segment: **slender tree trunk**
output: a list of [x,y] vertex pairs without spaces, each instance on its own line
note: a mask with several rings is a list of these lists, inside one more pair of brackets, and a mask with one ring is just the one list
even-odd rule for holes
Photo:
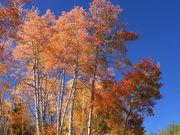
[[2,102],[3,100],[1,92],[0,94],[0,117],[2,117],[2,105],[3,103]]
[[82,112],[82,122],[81,120],[82,128],[81,126],[79,135],[83,135],[84,133],[84,119],[85,109],[85,105],[86,107],[84,100],[84,96],[81,98],[83,99]]
[[[48,91],[47,93],[48,86],[47,88],[48,84],[48,81],[46,76],[45,84],[45,88],[43,89],[42,90],[42,91],[44,95],[42,99],[42,126],[45,128],[47,125],[47,120],[46,117],[47,119],[47,114],[48,100]],[[42,86],[42,83],[41,84]]]
[[62,85],[62,77],[63,79],[62,74],[63,74],[61,70],[60,73],[60,79],[59,84],[60,88],[59,86],[59,91],[57,93],[57,102],[56,100],[57,104],[57,135],[61,134],[60,133],[60,111],[59,113],[60,109],[60,96]]
[[131,106],[130,104],[130,109],[125,119],[124,129],[123,134],[124,135],[126,135],[128,128],[128,120],[132,111],[132,110],[134,106],[134,104],[132,104]]
[[[24,123],[23,116],[21,117],[22,123],[21,128],[22,132],[21,135],[24,135]],[[23,112],[22,111],[22,113],[23,113]]]
[[60,135],[62,135],[62,131],[64,124],[64,122],[66,114],[68,107],[69,102],[71,98],[72,93],[74,85],[74,82],[68,96],[64,109],[61,120],[60,129]]
[[[45,97],[44,93],[45,94],[42,88],[42,82],[41,80],[39,86],[40,84],[39,92],[40,90],[40,114],[42,123],[42,127],[44,122],[43,119],[44,103],[44,95]],[[39,74],[40,74],[40,73],[39,72]]]
[[35,90],[34,95],[35,110],[35,115],[36,119],[35,117],[36,125],[37,134],[40,135],[40,124],[39,109],[39,82],[38,67],[38,60],[36,55],[35,57],[35,62],[33,70],[33,77]]
[[128,113],[126,117],[124,126],[123,135],[126,135],[127,130],[128,126],[127,128],[128,124],[128,120],[130,113]]
[[57,135],[60,135],[61,133],[60,134],[61,130],[60,129],[61,125],[61,121],[62,107],[63,97],[64,93],[64,89],[65,85],[64,87],[65,83],[65,69],[62,69],[60,83],[60,89],[58,93],[57,106]]
[[[90,103],[92,103],[94,99],[94,97],[95,85],[97,72],[98,62],[99,48],[100,47],[96,46],[96,50],[95,63],[94,68],[92,81],[91,92],[91,96]],[[89,115],[88,124],[88,135],[91,135],[92,126],[92,122],[93,116],[92,117],[93,113],[93,107],[94,106],[90,105]]]
[[41,125],[41,130],[44,130],[44,115],[43,117],[44,113],[43,115],[44,109],[44,96],[45,96],[43,92],[42,85],[42,81],[40,81],[41,79],[40,80],[41,76],[41,72],[42,73],[39,68],[38,66],[38,83],[39,97],[39,110]]
[[72,94],[71,105],[70,106],[69,119],[69,130],[68,135],[72,135],[73,129],[73,116],[74,108],[75,94],[76,88],[75,88]]
[[9,128],[7,127],[5,127],[5,135],[8,135],[9,131]]
[[70,106],[69,119],[69,130],[68,135],[72,135],[73,129],[73,121],[74,107],[75,98],[76,88],[77,83],[78,69],[78,63],[79,65],[78,61],[79,63],[78,58],[78,54],[76,57],[76,62],[75,69],[74,78],[72,90],[72,97]]

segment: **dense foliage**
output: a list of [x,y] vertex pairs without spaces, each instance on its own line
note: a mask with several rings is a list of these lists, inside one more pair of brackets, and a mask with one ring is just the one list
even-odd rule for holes
[[51,10],[47,10],[46,14],[40,16],[38,8],[33,8],[29,10],[23,8],[24,5],[33,2],[29,0],[11,0],[7,1],[1,1],[0,10],[0,102],[0,134],[5,135],[66,135],[64,134],[95,135],[111,134],[120,135],[142,135],[145,133],[143,123],[145,117],[154,115],[153,110],[157,100],[161,99],[160,89],[162,85],[161,80],[160,64],[153,65],[153,59],[142,59],[136,64],[132,64],[130,60],[126,55],[128,51],[126,43],[137,39],[138,35],[134,32],[130,32],[125,29],[128,24],[120,23],[120,16],[122,9],[105,0],[94,0],[87,11],[81,7],[76,7],[68,12],[63,12],[57,19]]

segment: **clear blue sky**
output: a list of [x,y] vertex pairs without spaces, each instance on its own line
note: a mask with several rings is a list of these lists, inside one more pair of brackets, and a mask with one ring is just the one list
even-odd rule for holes
[[[180,123],[180,0],[110,0],[115,4],[119,4],[123,10],[121,18],[121,22],[129,22],[128,30],[133,31],[139,32],[139,39],[136,41],[128,43],[128,48],[129,50],[128,57],[130,57],[134,63],[137,63],[139,59],[145,57],[147,58],[152,57],[155,61],[155,62],[159,61],[161,65],[162,77],[162,81],[164,85],[161,90],[163,97],[159,102],[158,100],[156,107],[154,108],[155,112],[155,116],[146,118],[144,125],[147,132],[157,132],[160,128],[166,128],[169,122]],[[37,0],[35,5],[39,7],[40,11],[44,14],[46,9],[51,9],[58,15],[63,11],[68,11],[74,7],[74,5],[84,6],[86,9],[91,0]]]

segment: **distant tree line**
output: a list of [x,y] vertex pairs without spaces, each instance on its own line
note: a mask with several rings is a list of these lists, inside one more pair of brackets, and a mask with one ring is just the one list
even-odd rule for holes
[[176,124],[170,123],[167,128],[168,129],[162,129],[157,133],[151,133],[148,135],[180,135],[180,124]]

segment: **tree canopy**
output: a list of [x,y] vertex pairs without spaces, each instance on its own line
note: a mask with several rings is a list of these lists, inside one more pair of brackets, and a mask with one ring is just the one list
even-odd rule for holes
[[[10,1],[1,1],[0,10],[0,109],[0,133],[7,135],[67,135],[73,135],[77,134],[82,135],[101,135],[105,134],[126,135],[142,135],[146,132],[143,126],[143,122],[146,116],[154,116],[153,108],[161,97],[160,89],[162,85],[161,81],[160,63],[154,64],[152,58],[142,58],[137,64],[133,64],[126,54],[128,53],[127,42],[138,40],[138,33],[127,30],[127,24],[120,22],[120,17],[122,10],[119,5],[113,5],[110,1],[102,0],[94,0],[90,5],[88,11],[81,7],[77,6],[68,12],[63,12],[57,19],[53,12],[48,9],[44,15],[41,16],[37,6],[30,9],[25,9],[24,5],[34,2],[29,0],[12,0]],[[163,133],[167,131],[161,131]]]

